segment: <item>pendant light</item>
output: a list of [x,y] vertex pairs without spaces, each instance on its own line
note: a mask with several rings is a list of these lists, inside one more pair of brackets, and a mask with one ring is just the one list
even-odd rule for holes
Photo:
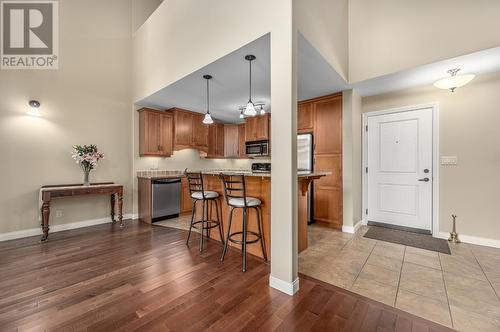
[[263,107],[264,107],[264,105],[260,105],[260,115],[265,115],[266,113]]
[[253,55],[245,55],[245,60],[249,61],[249,99],[244,111],[244,115],[249,116],[254,116],[258,113],[256,112],[254,104],[252,100],[252,62],[257,58]]
[[213,124],[213,120],[210,114],[210,109],[209,88],[209,80],[213,78],[212,77],[211,75],[205,75],[202,77],[206,80],[207,88],[207,111],[203,120],[203,123],[206,124]]
[[243,109],[241,109],[240,112],[239,118],[242,119],[244,119]]
[[442,89],[449,89],[452,93],[457,88],[465,85],[471,81],[476,76],[473,74],[467,74],[457,75],[458,71],[460,71],[460,68],[454,68],[446,72],[452,76],[436,81],[434,84],[435,87]]

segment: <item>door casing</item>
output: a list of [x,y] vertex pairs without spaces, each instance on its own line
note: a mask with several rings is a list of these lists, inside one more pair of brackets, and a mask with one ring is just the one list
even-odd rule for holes
[[374,116],[405,112],[423,109],[431,108],[433,115],[433,138],[432,142],[433,148],[433,162],[432,160],[433,168],[432,199],[432,233],[433,237],[438,237],[439,231],[439,165],[440,167],[439,158],[439,106],[437,102],[420,104],[384,110],[368,112],[362,114],[362,200],[362,222],[366,225],[368,220],[366,212],[368,200],[368,180],[366,170],[368,162],[367,148],[368,144],[368,136],[366,131],[367,121],[369,117]]

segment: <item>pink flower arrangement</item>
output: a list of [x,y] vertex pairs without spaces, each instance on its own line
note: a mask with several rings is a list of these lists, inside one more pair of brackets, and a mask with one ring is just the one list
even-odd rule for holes
[[76,162],[76,163],[80,165],[85,172],[89,172],[97,167],[99,160],[104,158],[104,155],[98,151],[97,145],[84,145],[82,146],[78,145],[74,145],[73,148],[72,157]]

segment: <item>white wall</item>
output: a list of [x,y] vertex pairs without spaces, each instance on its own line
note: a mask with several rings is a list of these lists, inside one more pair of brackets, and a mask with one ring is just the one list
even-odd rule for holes
[[493,47],[500,46],[500,21],[498,17],[500,10],[500,1],[491,0],[349,0],[349,82],[355,82],[454,57]]
[[296,15],[297,27],[302,34],[314,47],[341,77],[347,81],[348,75],[348,0],[294,0],[295,11]]
[[132,32],[135,32],[149,17],[159,6],[164,0],[132,0]]
[[[60,36],[60,59],[59,70],[4,70],[0,71],[0,212],[0,233],[39,228],[38,191],[41,185],[76,183],[83,181],[82,171],[71,158],[72,144],[96,144],[105,155],[105,159],[91,175],[91,181],[113,181],[125,185],[124,213],[132,212],[131,195],[131,120],[130,116],[131,88],[130,72],[131,62],[131,6],[129,1],[115,0],[102,1],[98,0],[75,1],[61,0],[59,4]],[[109,197],[96,197],[54,200],[52,206],[51,225],[109,217]],[[34,98],[41,102],[42,119],[25,116],[28,101]],[[62,210],[62,218],[55,218],[55,210]]]
[[458,166],[440,166],[440,231],[448,233],[451,229],[451,214],[457,214],[458,232],[465,235],[500,240],[500,224],[498,214],[498,208],[500,180],[500,132],[497,127],[500,121],[500,73],[478,77],[466,86],[458,89],[453,93],[431,87],[417,88],[363,99],[363,112],[381,110],[404,106],[435,102],[439,102],[440,118],[440,152],[442,156],[458,156]]

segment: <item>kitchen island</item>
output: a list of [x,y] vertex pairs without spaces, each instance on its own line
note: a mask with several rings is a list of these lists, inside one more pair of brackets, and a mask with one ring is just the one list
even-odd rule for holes
[[[218,192],[221,197],[222,205],[222,220],[224,232],[224,236],[226,236],[229,218],[229,208],[225,201],[223,187],[219,174],[222,172],[226,174],[244,174],[246,177],[246,182],[247,196],[256,197],[262,201],[263,230],[266,249],[269,257],[270,251],[271,213],[271,174],[267,173],[254,173],[250,171],[220,170],[203,170],[205,190],[214,191]],[[331,174],[327,172],[299,173],[298,174],[298,247],[299,253],[307,248],[307,191],[311,182],[322,177]],[[138,173],[139,183],[139,218],[143,221],[148,222],[147,217],[147,208],[140,204],[148,194],[148,183],[150,188],[152,179],[184,177],[183,172],[166,171],[162,172],[142,172]],[[232,232],[241,231],[242,225],[242,209],[235,209],[233,219]],[[249,231],[257,231],[257,221],[255,210],[249,209],[248,228]],[[259,243],[247,245],[247,251],[255,256],[262,257],[262,254]],[[210,238],[220,241],[220,237],[217,231],[213,231],[209,233]],[[196,219],[201,219],[201,204],[197,204]],[[209,211],[210,215],[210,219],[214,219],[216,215],[215,210]],[[230,246],[239,247],[241,246],[230,242]]]

